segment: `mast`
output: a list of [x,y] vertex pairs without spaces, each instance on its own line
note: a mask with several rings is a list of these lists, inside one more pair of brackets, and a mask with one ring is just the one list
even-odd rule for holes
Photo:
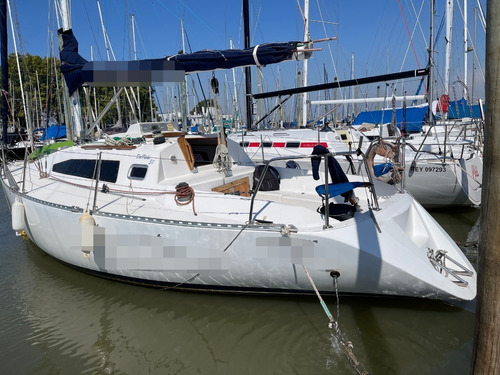
[[467,81],[468,71],[467,73],[468,65],[468,60],[467,56],[468,50],[468,39],[467,16],[468,18],[467,11],[467,0],[464,0],[464,32],[463,30],[464,36],[464,89],[463,94],[464,92],[464,98],[467,98]]
[[[109,39],[103,20],[101,8],[99,0],[97,0],[98,11],[100,18],[101,26],[103,34],[107,57],[108,61],[111,61],[111,56],[113,56],[113,60],[116,61],[116,58]],[[121,125],[121,107],[119,98],[117,98],[116,103],[117,112],[118,118],[118,124]],[[134,107],[133,106],[128,95],[128,91],[125,90],[126,95],[133,113],[135,117]],[[113,92],[115,96],[117,92],[116,87],[113,87]],[[110,56],[110,51],[112,52]]]
[[[132,34],[133,44],[133,48],[134,60],[138,60],[137,55],[136,39],[135,30],[135,14],[131,14]],[[137,100],[136,102],[138,110],[138,121],[142,121],[141,105],[140,96],[140,89],[141,88],[137,87]],[[131,92],[133,93],[132,89],[131,87]]]
[[[304,0],[304,35],[303,39],[305,43],[310,41],[309,28],[309,0]],[[307,93],[303,93],[302,102],[302,126],[306,127],[308,118],[307,103],[308,97]],[[303,85],[301,86],[306,87],[308,84],[308,59],[303,59],[303,72],[302,77]]]
[[[355,60],[354,53],[352,53],[351,56],[351,79],[354,79],[355,75]],[[350,108],[348,115],[350,117],[350,121],[351,123],[354,119],[354,106],[349,106],[349,110]],[[353,99],[353,96],[352,87],[350,87],[350,98]]]
[[[80,99],[78,89],[69,97],[69,103],[71,111],[71,123],[66,123],[67,135],[67,139],[75,139],[80,140],[81,136],[82,129],[81,116]],[[60,7],[63,31],[71,30],[71,23],[70,8],[67,0],[60,0]],[[62,49],[62,42],[61,47]]]
[[5,94],[8,90],[8,66],[7,43],[7,0],[0,0],[0,36],[1,50],[0,55],[1,71],[2,101],[2,110],[1,114],[2,126],[2,145],[6,145],[8,141],[7,138],[7,99]]
[[[188,96],[187,87],[188,89],[187,80],[187,75],[185,75],[183,80],[181,84],[181,101],[182,131],[187,132],[187,119],[188,103],[187,98],[188,100]],[[181,30],[182,50],[185,54],[185,35],[183,18],[181,18]]]
[[428,79],[427,91],[428,99],[428,120],[427,118],[428,123],[432,123],[433,116],[432,107],[433,95],[432,97],[433,87],[433,80],[434,42],[433,27],[434,29],[434,7],[435,3],[434,0],[430,0],[430,36],[429,53],[428,70],[429,68]]
[[[472,73],[471,94],[471,105],[473,104],[474,100],[475,79],[475,72],[476,68],[475,63],[475,56],[473,56],[472,63]],[[475,55],[476,43],[476,25],[477,11],[477,7],[474,7],[473,31],[473,45],[472,50],[474,51],[474,55]]]
[[[251,71],[250,67],[245,67],[245,81],[246,93],[245,97],[246,107],[246,115],[247,129],[252,129],[252,112],[252,102]],[[244,48],[250,48],[250,43],[249,20],[249,0],[243,0],[243,12],[244,34]]]
[[[263,91],[263,83],[262,85],[263,75],[261,66],[257,66],[256,72],[257,76],[257,93],[262,93]],[[262,117],[262,101],[257,101],[256,104],[256,113],[257,119],[261,119]]]
[[[18,52],[16,39],[14,29],[11,9],[9,1],[7,0],[7,7],[9,15],[13,44],[16,58],[17,68],[22,98],[23,108],[25,115],[26,126],[28,131],[28,138],[31,143],[32,150],[33,148],[34,150],[33,139],[32,135],[33,133],[31,118],[31,113],[28,109],[27,101],[28,99],[27,95],[24,91],[24,87],[22,78]],[[9,64],[7,62],[6,66]],[[6,77],[8,79],[7,74]]]
[[[232,68],[233,89],[233,128],[235,124],[235,116],[239,121],[239,108],[238,99],[237,86],[236,81],[235,68]],[[234,47],[232,40],[230,38],[230,48],[233,49]],[[239,125],[237,127],[239,130]]]
[[449,95],[450,70],[451,58],[452,37],[453,13],[454,0],[448,0],[446,8],[446,36],[445,38],[446,42],[445,53],[446,51],[445,60],[445,77],[444,90],[444,94]]

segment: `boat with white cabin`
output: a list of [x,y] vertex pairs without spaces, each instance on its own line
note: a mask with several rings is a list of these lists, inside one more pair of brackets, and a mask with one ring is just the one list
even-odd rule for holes
[[[327,168],[314,171],[276,166],[270,181],[268,173],[254,174],[263,168],[254,164],[237,143],[229,140],[222,144],[217,136],[190,135],[168,132],[165,123],[139,123],[130,127],[124,137],[129,144],[92,143],[52,149],[25,164],[21,161],[2,164],[2,189],[12,210],[13,228],[19,233],[23,232],[44,251],[67,265],[95,275],[143,285],[215,292],[282,294],[312,294],[314,290],[303,269],[308,271],[320,293],[334,293],[334,278],[340,293],[470,300],[476,296],[476,271],[452,239],[412,196],[391,185],[359,175],[349,175],[347,184],[333,184]],[[357,199],[353,205],[339,195],[354,188]],[[319,155],[323,167],[330,154]]]

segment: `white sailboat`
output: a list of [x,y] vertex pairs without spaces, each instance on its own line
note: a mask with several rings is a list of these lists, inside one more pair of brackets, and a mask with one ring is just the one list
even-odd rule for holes
[[[455,206],[477,206],[481,205],[482,150],[481,123],[472,121],[466,122],[431,122],[423,129],[422,134],[414,132],[406,136],[397,162],[399,170],[396,175],[404,171],[404,183],[407,190],[423,205],[428,208]],[[426,99],[423,95],[393,97],[387,98],[379,98],[319,100],[311,101],[310,105],[337,105],[349,103],[393,102],[393,107],[377,112],[368,125],[364,123],[344,129],[324,127],[322,131],[310,129],[283,129],[267,131],[251,131],[241,134],[229,135],[232,139],[238,141],[245,149],[252,159],[257,162],[272,158],[305,154],[317,144],[322,144],[334,153],[355,149],[361,138],[365,140],[361,150],[366,153],[371,140],[377,137],[383,138],[395,148],[397,142],[394,137],[402,134],[389,134],[387,130],[392,110],[396,111],[394,101]],[[429,56],[429,68],[417,70],[331,83],[254,95],[258,99],[276,96],[290,95],[375,82],[383,82],[422,75],[429,75],[429,82],[432,83],[432,67],[433,57]],[[383,151],[383,155],[375,156],[375,164],[394,164]],[[354,170],[352,161],[339,160],[346,169]],[[431,47],[429,51],[433,52],[433,38],[431,29]],[[427,121],[421,117],[419,127]],[[307,163],[301,163],[301,168],[308,168]],[[356,169],[362,171],[357,160]],[[308,106],[303,106],[305,112]],[[396,123],[393,127],[396,133]],[[428,119],[432,116],[429,111]],[[433,13],[431,9],[431,21]]]
[[[51,145],[37,153],[38,157],[25,162],[2,163],[0,180],[5,197],[12,211],[12,228],[19,233],[23,233],[46,253],[74,268],[99,276],[144,285],[215,292],[285,294],[313,294],[316,287],[321,293],[335,293],[334,280],[340,293],[470,300],[476,297],[477,276],[473,267],[456,244],[412,196],[394,186],[371,178],[371,174],[342,176],[328,152],[314,156],[315,169],[269,168],[275,160],[266,162],[265,168],[255,165],[236,142],[225,139],[223,133],[213,136],[200,136],[168,131],[167,123],[138,123],[131,126],[118,143],[115,139],[77,145]],[[78,56],[71,30],[64,30],[64,49],[60,56],[65,59],[71,52],[72,59],[63,62],[72,78],[84,71],[75,81],[65,77],[75,92],[88,76],[96,83],[97,74],[84,75],[97,67]],[[242,51],[252,60],[260,59],[255,47],[254,52]],[[355,150],[337,154],[350,156]],[[292,52],[296,47],[287,45]]]
[[[145,124],[133,125],[127,134],[128,138],[147,137],[147,141],[129,146],[117,146],[100,143],[69,147],[44,156],[23,168],[22,162],[3,165],[2,188],[12,209],[14,230],[25,232],[32,241],[47,253],[67,264],[89,273],[134,283],[158,286],[174,286],[184,289],[245,293],[313,294],[313,289],[301,266],[307,267],[318,289],[325,293],[333,293],[333,278],[337,278],[340,293],[387,295],[472,300],[476,293],[476,272],[451,238],[409,194],[399,192],[396,187],[374,180],[372,192],[368,181],[360,176],[348,176],[350,182],[366,183],[368,187],[358,189],[358,206],[345,205],[343,197],[329,198],[335,205],[327,205],[330,211],[346,208],[353,216],[343,220],[329,218],[317,211],[323,202],[316,192],[317,185],[328,183],[323,172],[320,181],[314,181],[312,171],[276,167],[280,177],[279,190],[254,192],[248,197],[256,167],[237,144],[229,140],[227,145],[231,168],[222,173],[213,167],[212,160],[217,151],[218,138],[166,133],[166,124]],[[151,129],[161,132],[152,138]]]

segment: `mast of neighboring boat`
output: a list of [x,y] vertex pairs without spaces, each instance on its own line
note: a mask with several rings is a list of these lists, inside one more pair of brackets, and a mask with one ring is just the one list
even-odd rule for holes
[[446,35],[445,39],[446,43],[445,50],[446,55],[445,58],[445,71],[444,94],[449,95],[450,71],[451,58],[452,38],[453,12],[454,0],[448,0],[446,7]]
[[60,91],[58,74],[57,65],[57,59],[55,56],[54,43],[51,43],[51,51],[53,58],[53,68],[52,66],[54,76],[55,78],[56,88],[57,96],[56,94],[58,109],[58,118],[57,120],[59,124],[63,121],[63,114],[61,102],[61,98]]
[[[188,103],[188,92],[187,75],[185,75],[183,80],[181,84],[181,101],[182,131],[187,133],[187,126],[188,118],[187,114],[189,106]],[[182,49],[183,53],[186,53],[185,41],[185,37],[184,22],[182,17],[181,20],[181,33]]]
[[[135,15],[131,13],[132,38],[133,44],[133,48],[134,60],[138,60],[137,55],[136,39],[135,30]],[[140,102],[140,90],[139,85],[136,90],[137,90],[137,97],[138,117],[138,121],[142,121],[141,107]]]
[[[136,38],[135,29],[136,23],[135,18],[135,14],[131,14],[132,34],[133,44],[134,60],[138,60],[137,53]],[[140,96],[140,87],[137,87],[137,95],[136,102],[138,109],[138,116],[139,121],[142,121],[142,116]],[[148,86],[148,90],[150,107],[150,113],[151,121],[155,121],[153,112],[152,97],[152,93],[151,86]],[[131,88],[131,92],[133,93],[133,91]],[[184,33],[183,36],[184,38]]]
[[[114,58],[114,54],[103,20],[102,13],[99,0],[96,0],[100,19],[102,32],[103,34],[106,51],[108,61],[111,61],[110,49]],[[120,101],[118,97],[116,103],[116,104],[118,120],[118,124],[121,125],[121,110]],[[116,87],[113,87],[113,90],[115,96],[116,94]],[[133,109],[132,104],[132,111],[136,112]]]
[[[303,38],[304,42],[308,42],[311,40],[309,32],[309,0],[304,0],[304,11],[303,15],[304,21],[304,36]],[[302,126],[307,126],[308,114],[307,107],[308,95],[305,91],[302,98]],[[303,72],[302,77],[303,85],[301,86],[306,87],[308,84],[308,60],[306,57],[303,61]]]
[[[246,115],[247,129],[252,129],[252,112],[253,114],[252,106],[251,69],[247,66],[244,71],[245,71],[245,89]],[[250,48],[250,43],[249,20],[249,0],[243,0],[243,13],[244,35],[244,48]]]
[[[473,58],[472,61],[472,72],[471,93],[471,104],[474,103],[474,99],[475,79],[475,72],[476,68],[475,63],[475,58]],[[477,9],[475,6],[474,9],[473,30],[473,50],[475,51],[477,45],[476,42],[476,27]]]
[[[263,77],[262,69],[261,65],[256,67],[257,81],[257,93],[262,93],[263,91],[262,83]],[[255,114],[257,119],[261,119],[263,110],[262,109],[262,101],[257,101],[256,104],[256,112]],[[254,125],[257,127],[257,124]]]
[[1,114],[2,126],[2,151],[5,144],[6,146],[8,142],[7,137],[7,99],[6,94],[8,90],[8,65],[7,42],[7,0],[0,0],[0,36],[1,50],[0,55],[1,71],[2,79],[1,77],[2,93],[2,110]]
[[432,94],[433,90],[433,76],[434,54],[434,10],[435,0],[430,0],[430,36],[429,53],[428,70],[429,68],[428,77],[427,93],[428,97],[428,120],[427,118],[428,123],[433,123],[433,119],[432,104],[433,98]]
[[[237,89],[235,68],[232,68],[233,90],[233,131],[235,126],[239,131],[239,126],[235,122],[235,115],[239,120],[239,113],[238,94]],[[234,50],[234,47],[232,39],[230,39],[230,48]]]
[[467,87],[468,81],[467,83],[468,71],[467,73],[468,65],[468,60],[467,55],[469,51],[468,44],[468,32],[467,19],[468,15],[467,10],[467,0],[464,0],[464,29],[463,33],[464,37],[464,80],[463,93],[465,100],[467,97]]
[[[13,26],[14,24],[12,18],[12,14],[9,0],[6,0],[10,20],[12,37],[16,59],[19,80],[24,111],[26,118],[25,117],[28,134],[28,139],[31,144],[32,150],[34,150],[33,137],[32,138],[33,130],[30,112],[26,103],[27,98],[25,95],[21,72],[20,67],[19,56],[17,48],[17,44]],[[6,74],[4,78],[8,79],[8,74]],[[8,109],[5,107],[6,111]]]

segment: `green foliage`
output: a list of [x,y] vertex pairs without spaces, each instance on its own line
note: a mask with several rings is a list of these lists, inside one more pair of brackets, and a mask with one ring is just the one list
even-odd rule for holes
[[[64,123],[64,80],[60,71],[60,61],[53,57],[43,57],[28,54],[19,56],[19,67],[26,100],[26,104],[34,128],[46,126],[46,115],[48,112],[50,118],[54,118],[59,123]],[[18,72],[18,66],[15,53],[11,53],[8,58],[9,70],[8,85],[9,99],[9,106],[8,111],[10,122],[13,114],[17,123],[22,127],[26,127],[27,122],[22,99],[20,79]],[[84,122],[92,122],[92,115],[89,106],[93,108],[94,116],[98,115],[114,95],[113,88],[98,87],[94,88],[90,87],[88,91],[89,95],[88,100],[83,89],[80,93],[83,119]],[[139,93],[142,121],[151,121],[149,88],[140,88]],[[134,120],[129,102],[123,91],[119,100],[123,122]],[[118,120],[116,104],[113,106],[103,118],[100,124],[109,125],[114,125]],[[137,98],[137,88],[127,88],[131,103],[135,103],[131,90]],[[157,108],[153,99],[153,112],[155,113]],[[135,104],[136,117],[139,112]]]
[[208,100],[203,100],[199,102],[198,103],[190,112],[190,113],[192,116],[195,112],[199,114],[202,113],[202,108],[213,107],[215,106],[214,101],[214,99],[206,99]]

